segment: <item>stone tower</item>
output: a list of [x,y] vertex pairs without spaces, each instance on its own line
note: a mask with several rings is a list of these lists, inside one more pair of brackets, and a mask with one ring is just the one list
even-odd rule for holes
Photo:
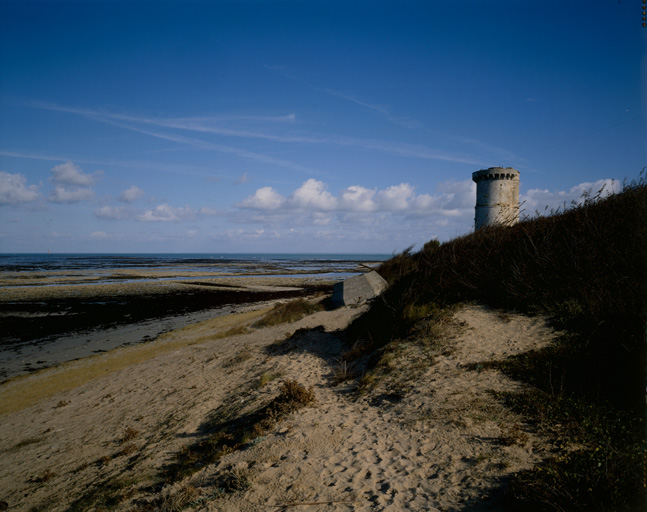
[[519,218],[519,171],[509,167],[493,167],[488,169],[476,171],[472,175],[472,180],[477,183],[475,214],[475,229],[493,225],[512,225],[518,222]]

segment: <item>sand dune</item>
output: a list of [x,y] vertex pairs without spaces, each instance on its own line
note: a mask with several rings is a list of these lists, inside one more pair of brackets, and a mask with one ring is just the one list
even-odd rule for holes
[[[412,343],[396,355],[400,370],[363,396],[350,392],[348,384],[332,386],[333,371],[342,348],[341,332],[364,308],[344,308],[316,313],[295,323],[253,330],[248,334],[220,337],[235,324],[249,324],[251,317],[209,320],[172,332],[149,344],[145,356],[132,347],[68,364],[7,383],[0,388],[0,403],[41,386],[52,391],[0,417],[0,498],[13,510],[66,510],[76,501],[79,510],[102,510],[97,504],[108,502],[119,510],[178,510],[182,507],[214,511],[301,510],[497,510],[507,476],[530,467],[548,453],[545,444],[531,429],[494,399],[488,390],[514,389],[519,385],[495,370],[469,371],[465,364],[498,358],[544,346],[554,335],[542,318],[511,314],[503,316],[482,306],[468,305],[458,311],[448,333],[445,352],[432,355]],[[314,389],[316,402],[287,418],[245,450],[233,452],[178,483],[161,486],[160,472],[181,448],[199,440],[211,412],[224,405],[250,411],[275,396],[281,380],[290,378]],[[223,473],[237,474],[247,485],[241,491],[223,495],[216,482]],[[301,329],[291,342],[291,350],[268,351],[267,347]],[[72,386],[61,385],[77,371],[87,378]],[[269,382],[260,386],[263,374]]]

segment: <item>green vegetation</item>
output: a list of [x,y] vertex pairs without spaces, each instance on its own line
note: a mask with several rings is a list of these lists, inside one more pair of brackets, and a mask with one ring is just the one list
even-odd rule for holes
[[536,392],[500,395],[505,404],[521,413],[555,443],[559,454],[546,464],[514,477],[506,499],[510,510],[579,510],[614,511],[643,509],[647,453],[645,441],[645,328],[647,324],[647,178],[643,170],[638,180],[624,183],[622,192],[601,199],[601,194],[585,196],[581,205],[574,204],[544,216],[527,219],[512,227],[489,227],[440,245],[433,240],[415,254],[409,249],[384,263],[378,270],[390,283],[390,287],[349,330],[351,346],[345,357],[350,361],[366,356],[369,360],[368,382],[389,369],[389,357],[401,342],[431,335],[447,314],[447,307],[466,301],[479,301],[493,307],[549,315],[555,326],[568,333],[551,347],[501,361],[479,363],[474,369],[494,365],[513,377],[531,384]]
[[324,306],[320,303],[313,303],[303,299],[297,299],[286,303],[278,304],[263,318],[254,324],[255,327],[263,327],[279,325],[279,324],[293,322],[313,313],[323,310]]

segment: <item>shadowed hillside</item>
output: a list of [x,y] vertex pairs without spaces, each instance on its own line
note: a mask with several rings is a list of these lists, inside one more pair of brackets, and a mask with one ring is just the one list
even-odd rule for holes
[[421,323],[435,322],[443,316],[443,308],[460,302],[477,301],[496,307],[548,315],[556,326],[566,333],[559,341],[547,349],[499,361],[484,361],[482,366],[497,367],[517,379],[530,383],[534,392],[502,394],[499,398],[513,409],[526,415],[559,447],[559,455],[540,468],[518,476],[509,484],[508,501],[513,511],[523,504],[524,510],[639,510],[644,506],[645,462],[645,339],[647,320],[647,177],[643,172],[637,180],[624,183],[622,192],[601,199],[601,193],[584,197],[582,204],[524,221],[512,227],[490,227],[443,244],[432,241],[416,254],[408,250],[384,263],[378,271],[390,282],[390,288],[350,330],[355,353],[378,357],[383,346],[414,335]]

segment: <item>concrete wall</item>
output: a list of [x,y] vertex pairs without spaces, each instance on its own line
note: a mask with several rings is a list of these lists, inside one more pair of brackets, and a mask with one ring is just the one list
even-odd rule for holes
[[376,297],[382,293],[386,288],[388,284],[377,272],[373,271],[368,273],[352,277],[345,280],[334,285],[331,301],[334,306],[358,304]]
[[485,170],[481,170],[473,173],[471,178],[477,183],[477,193],[475,211],[475,229],[496,224],[511,225],[517,223],[519,219],[519,172],[512,168],[493,167]]

